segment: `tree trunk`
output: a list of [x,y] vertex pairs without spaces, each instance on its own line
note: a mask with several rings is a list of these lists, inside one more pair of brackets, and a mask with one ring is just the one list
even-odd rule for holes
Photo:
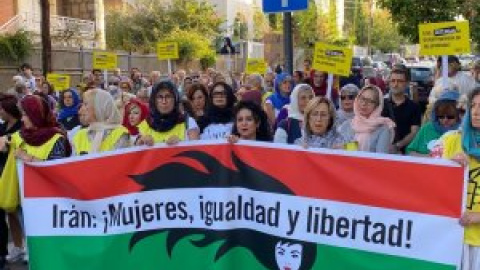
[[44,76],[45,76],[52,71],[52,60],[51,62],[52,49],[50,33],[50,9],[49,0],[40,0],[41,18],[41,32],[42,54],[42,68]]

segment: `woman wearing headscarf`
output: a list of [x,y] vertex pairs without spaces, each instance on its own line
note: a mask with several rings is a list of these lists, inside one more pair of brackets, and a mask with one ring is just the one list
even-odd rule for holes
[[10,146],[15,148],[17,158],[27,162],[51,160],[67,157],[71,155],[71,147],[66,134],[60,127],[55,118],[45,96],[41,94],[25,96],[20,102],[20,109],[22,113],[22,126],[20,130],[12,135]]
[[233,108],[236,102],[236,98],[230,85],[229,85],[224,82],[217,82],[212,87],[209,98],[207,113],[207,124],[200,136],[201,141],[202,140],[226,138],[231,132],[233,124]]
[[380,89],[375,86],[371,85],[362,88],[355,100],[354,105],[354,115],[353,119],[346,121],[338,128],[339,132],[345,135],[350,142],[356,142],[358,145],[358,150],[363,151],[381,153],[389,153],[391,144],[393,140],[394,134],[395,123],[388,118],[380,116],[384,105],[383,102],[383,95]]
[[358,95],[359,89],[356,85],[352,84],[347,84],[341,88],[340,93],[340,105],[337,111],[336,126],[340,126],[346,121],[353,119],[354,115],[354,102],[357,95]]
[[464,228],[464,244],[462,266],[462,270],[475,270],[480,269],[480,209],[478,187],[480,184],[480,178],[478,172],[480,164],[480,88],[476,87],[468,96],[468,107],[461,126],[459,130],[447,133],[440,138],[441,152],[441,156],[446,159],[450,159],[459,163],[464,166],[468,166],[469,171],[468,190],[466,201],[466,210],[461,216],[460,223]]
[[82,106],[79,112],[80,116],[88,127],[79,130],[73,137],[73,142],[76,155],[80,155],[110,151],[118,149],[125,148],[130,146],[130,138],[128,130],[120,124],[122,120],[119,112],[111,95],[107,91],[96,88],[85,92]]
[[169,81],[162,81],[153,87],[149,103],[150,113],[148,117],[138,126],[140,135],[136,143],[138,145],[147,145],[151,146],[157,143],[166,143],[169,145],[174,145],[181,141],[195,140],[199,140],[199,129],[194,119],[181,112],[180,105],[179,94],[174,84]]
[[295,144],[304,146],[305,147],[324,148],[337,149],[344,149],[347,141],[343,135],[337,132],[334,125],[335,123],[335,108],[332,102],[325,97],[316,97],[309,101],[305,109],[304,116],[304,127],[303,136],[295,141]]
[[430,118],[431,120],[423,125],[413,140],[408,146],[406,150],[406,154],[413,156],[429,156],[431,151],[436,145],[438,139],[444,134],[449,131],[458,129],[460,125],[461,121],[460,115],[457,109],[457,100],[459,99],[460,95],[458,91],[445,91],[434,104]]
[[232,143],[236,143],[239,139],[246,140],[269,142],[272,140],[271,130],[267,118],[266,113],[257,104],[250,101],[240,101],[235,105],[233,115],[234,113],[234,123],[231,134],[227,138],[228,142]]
[[132,99],[125,105],[125,113],[123,119],[123,126],[127,128],[131,137],[136,139],[139,133],[138,125],[148,117],[149,111],[147,106],[142,102],[136,99]]
[[60,109],[58,113],[58,121],[62,126],[62,127],[68,131],[72,130],[76,126],[80,125],[79,117],[78,113],[81,101],[79,95],[74,89],[70,88],[60,93],[60,99],[59,101]]
[[304,118],[304,112],[308,102],[314,98],[314,93],[312,88],[307,84],[297,84],[291,94],[291,102],[287,108],[288,114],[287,118],[280,121],[274,135],[274,143],[284,143],[293,144],[298,138],[302,137],[302,130]]
[[281,109],[286,105],[290,104],[290,94],[293,88],[293,84],[291,76],[285,73],[280,73],[282,74],[277,75],[275,81],[275,91],[272,95],[267,98],[264,104],[264,109],[271,125],[274,126],[277,117]]
[[[314,91],[316,96],[323,96],[325,97],[328,93],[327,73],[321,71],[315,70],[311,73],[311,79],[312,83],[311,85]],[[335,105],[336,104],[338,100],[338,89],[332,86],[331,97],[326,97],[331,99]]]

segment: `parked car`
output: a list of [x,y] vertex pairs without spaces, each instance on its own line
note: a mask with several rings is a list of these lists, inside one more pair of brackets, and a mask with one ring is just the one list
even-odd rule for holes
[[432,89],[434,85],[434,70],[432,67],[428,66],[412,65],[414,66],[406,66],[410,71],[410,81],[417,84],[418,96],[418,102],[423,114],[425,110],[428,103],[428,98]]

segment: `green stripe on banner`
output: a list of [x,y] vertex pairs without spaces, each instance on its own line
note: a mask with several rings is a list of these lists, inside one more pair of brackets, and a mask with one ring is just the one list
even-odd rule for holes
[[[117,235],[96,237],[28,237],[28,243],[30,250],[30,270],[37,270],[102,270],[106,269],[125,270],[137,269],[148,270],[171,270],[186,269],[191,270],[222,269],[235,270],[254,269],[258,270],[267,269],[255,259],[253,255],[245,248],[234,248],[226,255],[215,262],[215,254],[222,243],[219,242],[203,248],[199,248],[193,245],[190,240],[200,240],[200,237],[193,237],[180,241],[174,248],[170,259],[166,247],[166,233],[162,233],[144,239],[130,252],[128,248],[132,234]],[[353,269],[358,270],[394,270],[417,269],[440,270],[455,270],[455,266],[446,265],[406,258],[337,247],[322,245],[317,246],[317,261],[312,269],[339,270]],[[264,252],[275,252],[266,250]]]

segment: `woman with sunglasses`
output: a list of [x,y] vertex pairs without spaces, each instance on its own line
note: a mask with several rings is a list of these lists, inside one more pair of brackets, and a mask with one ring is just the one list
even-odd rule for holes
[[443,92],[439,99],[435,103],[432,110],[430,121],[424,124],[419,131],[412,142],[408,146],[406,149],[406,154],[413,156],[429,156],[431,152],[436,145],[437,140],[444,134],[449,131],[458,129],[461,123],[459,111],[457,109],[457,102],[460,95],[458,91],[451,90]]
[[352,84],[348,84],[344,86],[343,86],[340,91],[340,106],[337,112],[336,125],[339,126],[341,125],[346,121],[354,118],[354,101],[359,91],[359,89],[356,85]]
[[353,119],[345,121],[338,129],[341,134],[345,135],[350,142],[356,142],[358,145],[358,150],[363,151],[379,153],[389,153],[389,148],[393,140],[395,134],[394,131],[395,123],[388,118],[380,116],[384,105],[383,102],[383,95],[381,91],[378,87],[371,85],[362,88],[354,102],[354,115]]

